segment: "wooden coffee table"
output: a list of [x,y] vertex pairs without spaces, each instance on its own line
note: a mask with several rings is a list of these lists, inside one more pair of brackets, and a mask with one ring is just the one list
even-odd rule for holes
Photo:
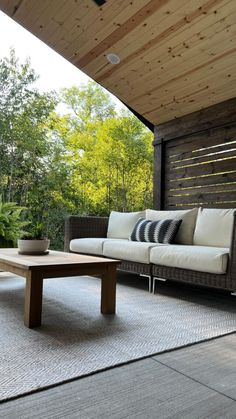
[[26,278],[25,294],[24,325],[30,328],[41,326],[42,303],[43,283],[43,279],[50,278],[76,276],[89,275],[101,277],[101,314],[114,314],[116,302],[116,267],[120,262],[116,260],[108,259],[97,257],[54,251],[50,251],[48,255],[40,256],[27,256],[18,254],[18,249],[0,249],[0,270],[11,272]]

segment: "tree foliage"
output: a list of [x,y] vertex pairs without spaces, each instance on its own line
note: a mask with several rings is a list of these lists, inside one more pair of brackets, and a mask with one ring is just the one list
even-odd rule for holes
[[[28,60],[21,65],[12,49],[9,58],[0,59],[0,194],[8,201],[14,201],[30,209],[30,215],[26,216],[33,224],[45,222],[53,248],[62,248],[64,216],[70,213],[108,215],[111,210],[130,211],[142,209],[152,205],[152,135],[148,129],[128,111],[117,112],[109,94],[94,82],[90,82],[86,85],[62,90],[59,94],[53,93],[41,94],[32,86],[37,77]],[[62,116],[57,109],[58,102],[63,110]]]
[[[90,82],[87,87],[88,91],[87,96],[85,87],[82,88],[82,98],[81,106],[71,106],[78,101],[79,88],[73,88],[63,91],[63,99],[67,106],[69,113],[61,122],[58,134],[63,141],[67,151],[66,163],[69,167],[71,187],[77,199],[77,204],[81,213],[103,214],[109,214],[110,210],[115,209],[119,211],[132,211],[152,205],[152,133],[135,117],[128,111],[118,115],[112,106],[110,97],[99,87],[94,83]],[[91,95],[91,89],[96,90],[96,94]],[[84,114],[84,109],[90,109],[89,113]],[[77,121],[73,126],[73,120]],[[82,119],[83,124],[79,123]]]
[[46,121],[50,113],[55,107],[55,98],[50,94],[39,94],[31,85],[37,78],[28,61],[20,65],[13,49],[11,50],[10,57],[0,60],[0,157],[1,161],[0,170],[0,192],[4,197],[10,201],[15,200],[24,205],[27,201],[28,193],[38,179],[42,178],[45,171],[45,163],[50,153],[50,143],[48,137],[49,132],[47,126]]

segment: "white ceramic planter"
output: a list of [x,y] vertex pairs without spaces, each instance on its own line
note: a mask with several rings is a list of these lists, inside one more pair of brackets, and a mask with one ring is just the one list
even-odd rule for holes
[[50,244],[50,240],[46,239],[19,239],[17,242],[18,248],[20,252],[25,253],[43,253],[47,251],[48,249]]

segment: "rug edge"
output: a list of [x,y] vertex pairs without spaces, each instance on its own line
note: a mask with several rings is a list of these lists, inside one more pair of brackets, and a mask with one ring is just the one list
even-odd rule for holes
[[56,383],[45,386],[26,392],[10,397],[0,399],[0,404],[6,403],[12,401],[35,394],[48,390],[58,387],[65,384],[71,383],[78,380],[95,375],[96,374],[104,372],[133,363],[139,361],[154,357],[158,355],[171,352],[180,350],[189,347],[206,342],[221,338],[225,336],[236,334],[236,330],[225,333],[212,337],[200,340],[192,343],[188,343],[174,348],[164,350],[148,355],[147,355],[126,361],[118,363],[114,365],[106,367],[87,373],[83,374],[79,376],[60,381]]

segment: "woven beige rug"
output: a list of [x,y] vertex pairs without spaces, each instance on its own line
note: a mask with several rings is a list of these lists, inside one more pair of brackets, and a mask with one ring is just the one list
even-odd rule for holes
[[[130,276],[129,282],[118,284],[117,295],[117,316],[104,316],[100,314],[100,279],[86,277],[44,280],[43,325],[37,329],[28,329],[23,325],[24,279],[0,272],[0,375],[1,379],[0,400],[4,400],[54,385],[108,368],[172,349],[191,344],[236,331],[236,297],[225,296],[174,285],[158,284],[155,296],[134,285],[134,277]],[[137,279],[143,283],[145,279]]]

